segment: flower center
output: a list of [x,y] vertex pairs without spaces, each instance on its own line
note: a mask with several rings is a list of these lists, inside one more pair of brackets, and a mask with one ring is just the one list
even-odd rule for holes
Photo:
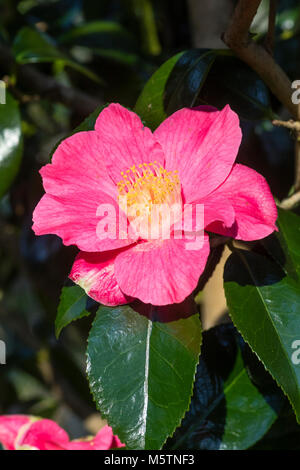
[[[140,236],[147,239],[152,238],[154,233],[157,235],[154,238],[160,238],[162,231],[170,230],[171,222],[173,224],[182,205],[180,180],[177,171],[168,171],[155,161],[141,164],[137,167],[134,165],[125,172],[121,172],[123,179],[117,184],[119,196],[119,204],[122,210],[126,213],[130,223],[134,229],[139,231]],[[160,236],[157,236],[158,231],[160,232]]]

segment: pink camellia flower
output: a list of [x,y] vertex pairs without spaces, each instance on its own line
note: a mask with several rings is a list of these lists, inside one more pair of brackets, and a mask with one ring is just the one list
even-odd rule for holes
[[107,425],[100,430],[95,437],[90,437],[83,439],[70,441],[68,434],[52,420],[23,415],[5,415],[0,417],[0,441],[6,450],[107,450],[125,446],[120,441],[118,437],[113,435],[112,429]]
[[[144,126],[137,115],[117,104],[111,104],[102,111],[97,119],[94,131],[80,132],[64,140],[54,153],[52,162],[41,169],[45,193],[35,210],[33,229],[37,235],[56,234],[61,237],[65,245],[76,245],[80,250],[71,271],[70,278],[84,289],[88,295],[103,304],[112,306],[127,303],[133,298],[158,306],[182,302],[194,290],[205,267],[210,248],[208,235],[203,230],[247,241],[264,238],[276,229],[277,210],[269,188],[264,178],[255,171],[234,162],[242,139],[238,116],[227,106],[221,111],[208,106],[179,110],[164,121],[153,133]],[[201,244],[191,245],[191,235],[196,237],[202,232]],[[195,209],[203,206],[204,214],[199,222]],[[156,206],[163,207],[162,217],[157,217]],[[184,213],[184,224],[180,224],[180,213]],[[168,216],[168,209],[172,209],[172,220]],[[170,237],[163,236],[169,229]],[[149,231],[149,225],[156,230]],[[115,212],[119,216],[115,222]]]

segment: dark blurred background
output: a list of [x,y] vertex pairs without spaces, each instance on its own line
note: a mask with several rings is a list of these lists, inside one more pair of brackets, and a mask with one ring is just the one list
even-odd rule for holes
[[[67,278],[76,250],[71,247],[63,247],[59,238],[54,236],[35,237],[31,229],[33,210],[43,192],[38,169],[49,161],[49,155],[55,145],[99,105],[112,101],[133,108],[137,98],[149,78],[161,64],[177,52],[192,48],[225,48],[220,38],[232,13],[235,2],[230,0],[106,0],[39,0],[10,1],[2,0],[0,4],[0,78],[6,82],[11,96],[19,103],[23,138],[23,153],[14,170],[16,177],[0,198],[0,338],[7,344],[7,365],[0,365],[0,413],[22,413],[38,415],[55,419],[74,437],[96,432],[102,424],[100,415],[96,412],[85,375],[85,348],[91,318],[83,319],[67,327],[57,342],[54,333],[54,322],[61,289]],[[293,182],[293,140],[287,130],[273,127],[267,119],[243,119],[244,140],[238,160],[255,168],[267,177],[273,192],[279,198],[286,196]],[[300,8],[298,0],[281,0],[278,9],[275,51],[276,59],[292,79],[300,79]],[[264,0],[252,28],[257,35],[263,37],[267,28],[268,2]],[[276,99],[271,97],[274,112],[284,118],[288,116]],[[218,95],[217,86],[209,92]]]

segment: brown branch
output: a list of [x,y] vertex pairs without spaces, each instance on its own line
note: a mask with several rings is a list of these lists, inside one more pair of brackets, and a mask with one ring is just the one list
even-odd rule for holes
[[273,120],[272,123],[273,125],[286,128],[297,132],[300,132],[300,122],[298,121],[288,120],[290,121]]
[[276,24],[276,15],[278,0],[270,0],[269,11],[268,31],[266,36],[265,43],[265,47],[269,54],[273,55],[274,47],[275,30]]
[[249,30],[254,17],[262,0],[239,0],[235,9],[233,16],[227,29],[223,35],[223,40],[227,46],[233,50],[239,58],[249,65],[254,70],[255,70],[262,79],[268,86],[273,93],[279,100],[291,113],[295,118],[297,115],[297,106],[291,102],[291,82],[285,73],[263,46],[258,44],[252,40],[249,34]]
[[[287,121],[275,120],[273,121],[273,125],[280,126],[294,131],[296,135],[295,148],[295,172],[294,191],[298,194],[300,191],[300,102],[298,108],[298,120],[296,121],[291,120]],[[286,200],[288,201],[291,199],[289,198]]]
[[[95,110],[97,106],[104,104],[100,98],[92,96],[78,89],[64,85],[59,82],[54,78],[40,71],[35,67],[31,65],[23,65],[16,68],[18,82],[27,89],[31,90],[35,95],[39,95],[43,98],[62,103],[71,109],[79,115],[85,117]],[[4,46],[0,46],[0,67],[8,74],[15,65],[14,59],[9,49]]]

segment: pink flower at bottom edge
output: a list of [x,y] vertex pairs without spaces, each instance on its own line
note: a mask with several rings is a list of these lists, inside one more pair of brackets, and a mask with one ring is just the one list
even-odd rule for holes
[[[118,104],[111,104],[100,113],[94,131],[80,132],[64,140],[54,153],[52,163],[40,169],[46,193],[37,206],[33,215],[33,229],[37,235],[58,234],[66,245],[74,244],[81,250],[72,267],[70,278],[84,289],[90,297],[105,305],[121,305],[136,298],[147,304],[162,306],[181,302],[194,290],[205,267],[210,248],[208,235],[203,234],[201,247],[187,249],[190,234],[184,229],[182,239],[175,238],[176,222],[171,227],[167,216],[157,222],[154,216],[156,205],[162,204],[167,208],[202,205],[204,209],[203,222],[199,225],[193,213],[189,216],[193,233],[203,230],[247,241],[266,237],[276,229],[277,212],[274,200],[265,179],[255,171],[235,162],[241,139],[238,116],[227,106],[221,111],[208,106],[179,110],[165,120],[153,133],[143,125],[139,117]],[[170,238],[149,236],[147,229],[150,223],[158,229],[171,228]],[[106,224],[105,237],[98,229]],[[120,213],[114,226],[114,211]],[[104,216],[103,208],[112,208]]]
[[112,429],[107,425],[100,430],[94,438],[74,440],[69,443],[66,450],[106,450],[118,448],[126,446],[122,444],[118,437],[114,435]]
[[113,448],[117,448],[125,446],[120,441],[117,436],[113,435],[112,429],[106,425],[99,431],[95,437],[91,437],[70,441],[68,434],[58,425],[54,421],[47,419],[42,419],[30,416],[20,415],[9,415],[5,416],[0,416],[0,441],[6,450],[107,450]]
[[0,416],[0,441],[6,450],[15,450],[15,443],[19,433],[20,429],[24,428],[30,424],[32,420],[30,416],[20,415],[11,415],[5,416]]

